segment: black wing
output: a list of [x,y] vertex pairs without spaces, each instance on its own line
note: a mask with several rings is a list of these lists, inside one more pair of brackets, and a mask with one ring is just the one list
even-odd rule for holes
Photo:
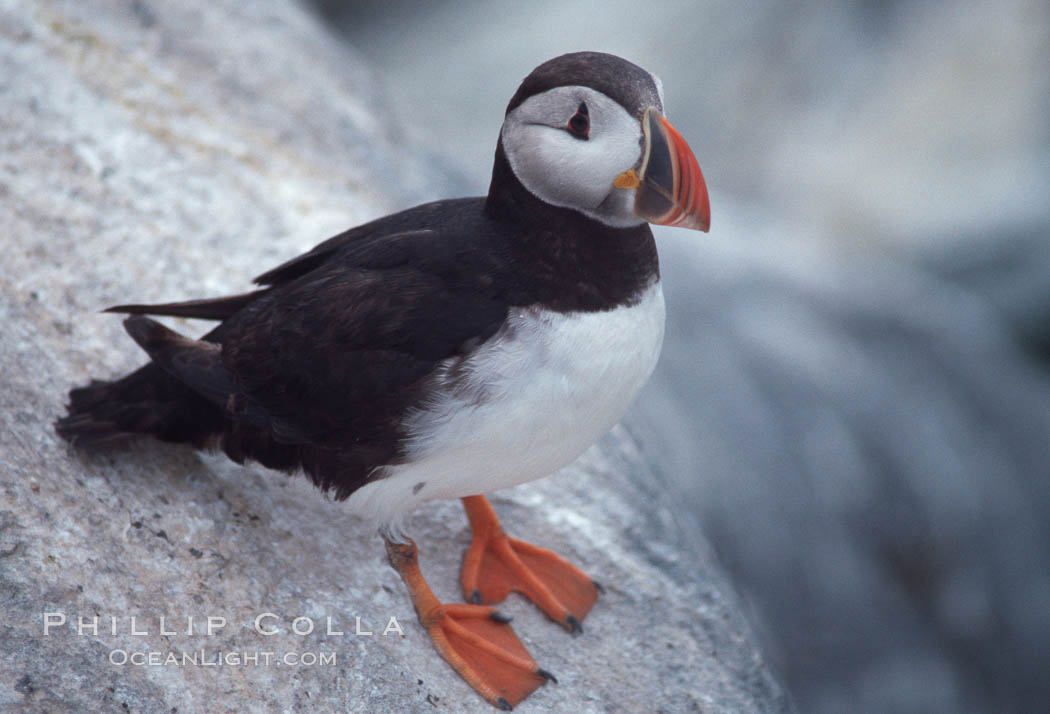
[[[56,422],[59,433],[76,445],[93,446],[141,432],[200,446],[220,445],[233,460],[253,459],[271,468],[306,471],[318,485],[343,499],[366,482],[376,467],[399,462],[404,439],[401,424],[405,411],[425,397],[427,378],[443,359],[455,356],[493,335],[507,318],[508,292],[516,282],[504,240],[482,217],[480,198],[423,205],[337,236],[258,278],[269,287],[232,297],[155,305],[120,305],[111,311],[134,313],[125,326],[154,361],[125,378],[72,390],[69,414]],[[223,320],[199,341],[184,338],[143,315],[162,314]]]
[[387,441],[407,408],[419,399],[423,380],[446,358],[456,356],[494,334],[506,319],[507,307],[497,282],[482,277],[459,259],[459,250],[448,250],[459,238],[427,230],[357,242],[295,281],[272,289],[222,324],[212,339],[222,344],[222,364],[239,388],[238,405],[253,415],[266,413],[274,438],[283,443],[308,443],[332,449],[356,442]]
[[109,307],[102,311],[112,313],[162,315],[213,320],[225,320],[254,301],[266,292],[265,288],[251,292],[218,298],[200,299],[170,303],[152,304],[126,304]]

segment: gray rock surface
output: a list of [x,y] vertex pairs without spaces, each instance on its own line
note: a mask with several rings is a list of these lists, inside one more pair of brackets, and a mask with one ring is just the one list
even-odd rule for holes
[[[458,184],[405,139],[365,66],[297,6],[280,2],[198,2],[24,3],[0,2],[0,241],[0,385],[0,709],[35,711],[486,711],[490,710],[434,653],[375,535],[304,481],[198,457],[185,449],[145,441],[94,456],[73,453],[50,429],[69,387],[92,376],[113,377],[142,360],[114,317],[96,314],[100,306],[128,300],[162,301],[242,289],[253,275],[346,226],[427,197],[456,194]],[[571,638],[516,596],[502,606],[537,660],[560,677],[518,708],[522,711],[782,711],[791,706],[757,649],[727,584],[703,543],[687,550],[630,437],[621,428],[563,474],[495,497],[508,531],[559,550],[601,580],[608,590],[588,619],[584,637]],[[411,527],[422,548],[422,564],[440,598],[458,600],[458,564],[469,537],[458,503],[436,503],[418,512]],[[266,612],[279,634],[264,637],[252,625]],[[167,654],[184,655],[223,665],[168,664]],[[227,654],[259,656],[259,664],[233,664]],[[98,617],[98,631],[78,630],[78,620]],[[119,663],[153,652],[159,664]],[[177,329],[197,335],[202,325],[175,320]],[[225,618],[226,625],[206,634],[207,617]],[[308,664],[317,654],[336,658],[331,664]],[[404,631],[382,634],[393,616]],[[45,612],[61,623],[45,632]]]

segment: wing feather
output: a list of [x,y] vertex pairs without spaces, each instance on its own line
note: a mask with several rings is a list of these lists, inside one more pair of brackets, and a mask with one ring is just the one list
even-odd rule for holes
[[225,297],[156,304],[134,304],[118,305],[107,308],[102,312],[113,313],[172,316],[222,321],[227,319],[262,295],[267,288]]

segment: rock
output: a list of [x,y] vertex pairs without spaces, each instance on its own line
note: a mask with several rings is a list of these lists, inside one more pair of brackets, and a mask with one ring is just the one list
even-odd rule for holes
[[[0,5],[0,137],[0,232],[6,244],[0,261],[0,359],[4,372],[0,401],[0,708],[39,711],[430,711],[490,710],[436,655],[375,535],[305,481],[199,457],[187,449],[143,441],[98,454],[77,454],[57,439],[50,426],[72,385],[125,372],[143,360],[114,317],[96,314],[100,307],[127,300],[163,301],[244,289],[249,277],[349,225],[428,197],[456,194],[458,181],[413,146],[363,63],[292,3],[219,1],[152,4],[139,0],[87,8],[76,2]],[[573,639],[518,597],[502,605],[537,661],[560,677],[519,707],[520,711],[783,711],[790,701],[765,664],[727,584],[704,545],[687,549],[629,435],[620,428],[565,473],[494,497],[509,532],[556,548],[604,583],[607,591],[585,624],[587,634]],[[457,567],[469,537],[459,505],[449,501],[423,508],[410,526],[422,549],[422,564],[440,598],[459,600]],[[199,335],[202,325],[175,319],[177,329]]]

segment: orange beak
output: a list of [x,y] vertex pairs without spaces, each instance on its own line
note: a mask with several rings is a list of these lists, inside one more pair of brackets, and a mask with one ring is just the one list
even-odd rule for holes
[[710,208],[706,184],[697,161],[686,141],[656,108],[649,107],[642,120],[645,145],[639,171],[630,170],[619,176],[614,184],[620,188],[636,188],[634,211],[637,216],[655,224],[683,227],[707,232],[710,224]]

